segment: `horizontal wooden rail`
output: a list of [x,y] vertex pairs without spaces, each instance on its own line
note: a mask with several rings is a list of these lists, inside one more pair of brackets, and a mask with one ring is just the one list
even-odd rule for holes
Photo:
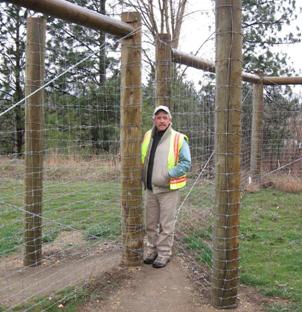
[[[172,60],[177,63],[210,72],[215,73],[215,64],[207,60],[179,51],[175,49],[172,49]],[[256,83],[261,83],[261,82],[265,85],[275,85],[302,84],[302,77],[271,77],[267,76],[261,77],[257,75],[244,72],[242,72],[242,80],[247,82]]]
[[125,36],[129,34],[134,31],[134,28],[126,23],[119,21],[104,15],[82,7],[65,0],[6,0],[6,2],[12,3],[22,7],[54,17],[62,19],[67,21],[94,29],[101,30],[116,36],[121,37]]
[[207,60],[188,54],[179,51],[175,49],[172,49],[172,60],[176,63],[189,66],[197,69],[201,69],[210,72],[215,73],[215,65],[211,62]]
[[271,77],[265,76],[267,77],[263,77],[263,84],[268,85],[285,85],[292,84],[296,85],[298,84],[302,84],[302,77]]

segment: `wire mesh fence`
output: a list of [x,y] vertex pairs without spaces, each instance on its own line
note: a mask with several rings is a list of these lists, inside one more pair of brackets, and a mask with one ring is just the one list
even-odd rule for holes
[[[0,131],[0,164],[1,168],[0,189],[1,196],[0,257],[0,284],[1,304],[10,309],[22,305],[25,312],[35,309],[46,310],[71,296],[88,280],[118,264],[121,246],[121,162],[132,157],[128,155],[122,159],[120,148],[121,113],[120,100],[121,89],[119,41],[106,37],[99,32],[73,25],[67,29],[55,21],[56,28],[47,42],[45,82],[49,82],[44,89],[43,124],[40,131],[43,143],[43,187],[41,225],[42,260],[39,268],[23,267],[25,229],[24,222],[26,189],[24,181],[36,172],[25,170],[25,158],[33,153],[33,149],[24,150],[24,128],[20,127],[19,118],[24,118],[24,102],[7,111],[15,102],[7,100],[1,102]],[[260,174],[262,178],[256,186],[251,169],[253,125],[253,88],[248,84],[243,84],[241,110],[241,164],[242,224],[241,240],[242,280],[247,283],[257,280],[261,274],[267,275],[272,274],[273,266],[264,266],[262,271],[254,270],[254,260],[247,257],[251,248],[256,251],[254,257],[265,260],[274,254],[279,260],[289,255],[296,257],[301,239],[294,230],[291,234],[295,239],[283,236],[283,221],[287,218],[293,220],[293,230],[300,226],[294,222],[300,218],[294,212],[301,205],[297,200],[289,209],[279,195],[274,195],[275,190],[259,199],[248,193],[262,188],[287,184],[290,192],[295,186],[301,185],[302,129],[302,117],[301,90],[292,94],[288,89],[277,86],[265,87],[260,152],[256,159],[260,164]],[[176,236],[208,270],[209,274],[205,275],[204,286],[210,286],[210,272],[213,268],[213,234],[215,195],[215,99],[214,75],[195,70],[203,82],[201,87],[184,74],[184,68],[172,65],[170,106],[173,118],[173,127],[189,137],[192,161],[188,187],[182,191],[182,199],[178,208]],[[156,100],[154,85],[150,83],[143,86],[143,130],[152,125],[151,116]],[[75,38],[79,32],[86,32],[88,37],[99,39],[100,44],[97,49],[84,45]],[[272,207],[266,207],[265,196],[279,197]],[[73,290],[57,299],[50,294],[64,291],[70,286]],[[65,51],[65,56],[60,58],[55,51],[60,48]],[[250,226],[254,223],[259,227],[259,234]],[[142,225],[132,228],[139,235]],[[254,211],[250,201],[258,205]],[[285,293],[287,289],[281,282],[281,288]]]
[[[294,87],[295,93],[277,85],[264,88],[263,107],[262,112],[259,155],[254,156],[259,164],[260,168],[258,179],[253,174],[251,161],[253,152],[252,143],[252,136],[257,134],[253,131],[253,87],[248,84],[243,84],[243,90],[241,108],[241,166],[240,259],[241,282],[250,285],[262,285],[263,293],[268,293],[271,286],[271,293],[288,296],[289,292],[297,300],[301,285],[295,281],[295,272],[289,269],[288,283],[281,272],[276,273],[275,266],[286,271],[288,266],[285,258],[292,259],[296,258],[301,240],[297,231],[300,218],[297,215],[300,205],[297,201],[301,193],[301,136],[300,132],[301,124],[301,98],[300,87]],[[210,78],[208,86],[201,87],[199,93],[195,88],[191,88],[193,82],[182,82],[183,89],[178,85],[177,74],[175,74],[175,87],[172,97],[172,103],[176,100],[178,109],[174,112],[173,126],[189,135],[192,158],[192,170],[190,174],[190,185],[183,195],[184,204],[181,208],[176,235],[194,255],[207,269],[207,273],[202,272],[203,280],[202,287],[209,288],[213,267],[213,208],[215,204],[215,164],[211,153],[215,153],[213,144],[215,132],[214,126],[215,112],[215,105],[212,100],[214,96]],[[291,234],[285,230],[288,224],[292,224]],[[263,262],[269,263],[263,266]]]
[[[294,87],[295,92],[290,88],[276,85],[274,86],[265,86],[263,89],[263,104],[261,112],[260,154],[256,157],[259,163],[261,175],[264,177],[273,174],[286,174],[294,176],[301,177],[301,166],[300,162],[301,152],[301,136],[300,132],[301,122],[301,94],[299,86]],[[242,156],[241,160],[242,174],[242,180],[246,183],[250,183],[249,178],[251,175],[251,155],[252,151],[251,147],[252,143],[253,95],[253,91],[250,85],[246,85],[243,90],[242,115]]]
[[[92,51],[74,40],[71,50],[66,35],[67,29],[61,29],[49,39],[45,57],[46,68],[45,73],[44,101],[34,104],[42,113],[39,119],[25,121],[38,128],[26,128],[31,141],[24,150],[24,129],[18,129],[16,123],[17,107],[24,121],[24,107],[30,105],[26,100],[5,114],[1,115],[1,213],[0,241],[1,267],[1,305],[11,308],[27,303],[23,310],[30,311],[35,308],[41,311],[48,297],[40,300],[35,299],[85,282],[104,269],[100,261],[102,251],[109,250],[115,252],[120,249],[121,222],[120,199],[120,76],[117,71],[120,61],[120,51],[116,48],[119,42],[105,38],[99,48]],[[34,271],[23,265],[25,254],[34,260],[29,266],[41,265]],[[39,155],[44,158],[38,170],[37,165],[32,162],[26,163],[26,159]],[[73,34],[87,32],[86,28],[70,27],[69,31]],[[34,149],[38,133],[43,144],[40,151]],[[30,52],[34,55],[45,48],[39,42],[33,42],[37,50]],[[59,47],[66,50],[66,57],[57,56],[56,51]],[[35,255],[38,244],[42,244],[41,260]],[[12,106],[12,102],[8,101],[1,105],[2,112]],[[43,178],[41,184],[35,187],[35,174]],[[41,191],[41,198],[33,197],[30,203],[25,199]],[[96,38],[101,36],[98,31],[89,31],[89,36]],[[109,267],[119,262],[119,255],[115,254]],[[26,229],[25,224],[39,218],[38,222]],[[29,209],[41,204],[41,211],[37,212]],[[34,247],[26,252],[26,239]],[[17,147],[19,135],[22,135],[21,150]],[[38,237],[26,237],[31,232],[38,233]],[[55,41],[55,50],[50,48]],[[29,190],[27,180],[32,184]],[[53,300],[52,305],[59,304]]]
[[180,76],[186,68],[183,66],[174,66],[171,102],[173,110],[172,114],[173,118],[173,127],[179,131],[186,134],[189,139],[192,160],[192,164],[189,176],[188,185],[182,192],[176,229],[176,239],[182,243],[207,270],[202,274],[200,287],[207,289],[210,285],[210,274],[213,264],[212,251],[213,225],[214,219],[213,210],[215,199],[215,179],[214,134],[215,136],[214,123],[215,115],[214,88],[215,80],[206,73],[194,69],[196,76],[199,71],[200,79],[204,81],[203,86],[196,87],[197,84],[187,78]]

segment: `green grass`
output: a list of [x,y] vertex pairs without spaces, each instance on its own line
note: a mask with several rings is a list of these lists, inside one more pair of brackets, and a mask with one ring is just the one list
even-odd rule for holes
[[[267,189],[254,193],[245,195],[241,203],[240,231],[241,282],[256,287],[264,296],[275,296],[287,299],[284,304],[277,303],[267,306],[267,311],[274,312],[298,312],[302,310],[302,194],[289,194],[271,189]],[[44,181],[43,213],[44,219],[43,242],[52,242],[62,230],[81,230],[88,241],[113,238],[120,234],[120,206],[119,202],[120,192],[118,182],[94,182],[80,181],[58,182]],[[1,219],[0,236],[0,254],[5,255],[22,245],[23,219],[23,195],[24,191],[22,182],[14,180],[7,180],[5,186],[0,186],[1,209],[0,214]],[[204,218],[204,213],[199,211],[209,211],[214,203],[208,194],[212,192],[212,186],[206,185],[194,189],[188,200],[187,204],[195,215],[191,215],[193,228],[184,239],[185,244],[195,253],[199,261],[209,266],[212,262],[212,253],[209,245],[212,230],[210,217],[204,221],[203,226],[198,226],[200,218]],[[65,311],[75,311],[75,307],[81,303],[87,295],[84,288],[76,292],[67,290],[57,295],[56,302],[62,302]],[[48,311],[59,311],[58,306],[53,305]],[[52,305],[46,300],[42,300],[39,304]]]
[[[204,264],[211,266],[212,264],[212,252],[211,248],[212,232],[212,222],[211,211],[213,204],[213,185],[207,183],[194,187],[189,196],[185,204],[186,208],[184,206],[178,225],[182,232],[186,235],[183,239],[186,246],[193,251],[197,259]],[[188,190],[185,189],[182,196],[183,198]]]
[[257,287],[265,296],[275,296],[289,299],[298,304],[302,312],[302,204],[302,194],[290,194],[281,192],[276,190],[268,189],[253,194],[249,194],[242,200],[241,215],[241,252],[241,281],[246,284]]
[[[290,301],[288,304],[278,304],[267,306],[267,310],[273,312],[302,311],[302,193],[293,194],[286,193],[271,189],[267,189],[251,194],[246,194],[241,203],[240,222],[240,248],[241,270],[241,282],[257,288],[263,295],[273,297],[280,297]],[[186,246],[190,249],[194,251],[198,260],[208,265],[212,264],[212,253],[208,245],[211,229],[208,222],[207,226],[196,228],[194,232],[190,231],[184,239]],[[205,209],[204,205],[196,201],[196,195],[190,203],[200,209]]]
[[[104,276],[100,276],[95,279],[92,279],[85,283],[85,285],[80,285],[72,287],[68,287],[58,293],[45,297],[37,297],[30,301],[15,307],[11,311],[18,312],[24,311],[37,312],[44,311],[55,312],[64,311],[73,312],[82,311],[82,307],[89,302],[100,301],[108,297],[108,294],[113,292],[113,290],[120,287],[121,281],[127,279],[129,275],[127,270],[117,269],[112,271]],[[0,312],[7,310],[4,309],[2,311],[0,306]]]
[[43,311],[56,312],[61,311],[74,312],[78,311],[78,307],[86,302],[92,295],[91,291],[87,288],[82,287],[76,288],[70,287],[61,291],[50,297],[37,298],[33,301],[25,303],[27,304],[20,305],[12,309],[15,312],[20,312],[26,310],[26,311],[35,312]]
[[[214,195],[214,193],[213,184],[205,182],[201,185],[195,185],[194,188],[191,190],[191,186],[193,186],[190,184],[185,188],[181,190],[182,197],[186,196],[189,190],[192,191],[191,192],[187,200],[186,204],[188,203],[194,207],[199,208],[197,209],[202,209],[206,208],[211,209],[213,205]],[[194,181],[196,177],[193,177],[193,181]]]
[[188,248],[196,252],[197,251],[198,252],[198,256],[197,257],[199,261],[209,266],[213,265],[212,264],[212,253],[211,249],[208,244],[204,242],[199,238],[198,238],[191,235],[184,238],[184,241]]
[[301,312],[301,306],[297,304],[292,304],[288,303],[290,304],[274,304],[266,305],[266,308],[267,312]]
[[[75,181],[44,181],[43,204],[43,242],[46,243],[54,241],[61,231],[69,231],[78,230],[82,232],[84,238],[88,241],[115,239],[120,235],[120,224],[121,220],[120,211],[120,187],[119,183],[110,181],[101,182]],[[6,179],[6,182],[0,185],[0,202],[1,206],[0,215],[1,222],[0,231],[0,255],[4,256],[21,248],[23,241],[23,225],[24,213],[23,209],[24,186],[21,180]],[[77,289],[69,288],[54,295],[51,300],[47,297],[39,298],[35,298],[33,302],[29,302],[22,306],[16,307],[13,311],[22,311],[26,308],[33,312],[44,310],[52,312],[57,311],[63,311],[59,304],[64,305],[64,311],[72,312],[77,311],[78,307],[95,294],[85,287],[81,287]],[[6,311],[6,308],[0,306],[0,311]]]
[[[62,230],[66,231],[78,230],[82,231],[85,237],[89,240],[115,238],[120,234],[120,205],[119,201],[120,193],[120,188],[118,182],[94,182],[80,181],[58,182],[44,181],[43,204],[43,242],[47,243],[53,241]],[[5,255],[17,249],[22,245],[23,235],[23,219],[24,217],[23,206],[24,187],[22,182],[17,180],[7,180],[4,186],[0,187],[1,208],[0,215],[1,219],[0,236],[0,255]]]

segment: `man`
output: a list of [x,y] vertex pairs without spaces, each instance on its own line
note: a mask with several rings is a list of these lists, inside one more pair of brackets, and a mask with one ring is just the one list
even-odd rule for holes
[[146,132],[142,145],[143,181],[146,192],[146,226],[147,244],[144,257],[144,263],[148,264],[152,264],[154,268],[160,268],[165,267],[170,260],[174,236],[175,221],[177,206],[179,199],[179,189],[186,185],[186,174],[190,168],[191,164],[191,157],[188,142],[188,138],[183,134],[172,129],[172,118],[168,106],[159,106],[155,108],[153,115],[153,128]]

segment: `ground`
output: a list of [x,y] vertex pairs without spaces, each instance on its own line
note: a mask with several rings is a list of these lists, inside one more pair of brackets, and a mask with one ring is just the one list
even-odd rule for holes
[[[219,311],[210,306],[209,293],[210,289],[207,280],[208,273],[197,267],[193,259],[185,255],[181,250],[177,250],[175,255],[167,267],[160,269],[155,269],[148,265],[137,268],[128,269],[120,266],[121,248],[118,243],[98,243],[88,247],[78,232],[63,232],[56,241],[45,247],[43,264],[39,267],[33,268],[23,268],[20,255],[12,255],[0,261],[0,292],[1,304],[11,307],[29,300],[36,296],[43,297],[52,300],[53,292],[75,285],[85,285],[92,283],[99,286],[93,299],[79,307],[79,311],[89,312],[96,311],[140,312],[144,311],[153,312],[193,312],[202,311],[206,312]],[[242,286],[239,292],[239,305],[236,311],[241,312],[263,311],[263,298],[254,290]],[[62,247],[68,244],[69,248],[63,252]],[[57,306],[64,309],[64,305],[57,302]],[[78,241],[75,246],[74,240],[78,235]],[[69,240],[73,242],[73,245],[69,244]]]
[[[81,309],[81,311],[88,312],[141,312],[145,311],[152,312],[206,312],[223,311],[213,308],[210,304],[207,292],[209,291],[208,287],[203,287],[202,291],[194,283],[189,276],[190,274],[184,264],[182,258],[178,257],[174,257],[167,267],[160,269],[155,269],[149,265],[145,265],[141,268],[130,270],[130,274],[125,278],[112,290],[108,294],[104,300],[98,300],[92,301]],[[263,311],[262,306],[253,301],[252,296],[250,299],[246,288],[240,295],[240,301],[237,309],[227,311],[248,312],[256,311],[260,312]]]

